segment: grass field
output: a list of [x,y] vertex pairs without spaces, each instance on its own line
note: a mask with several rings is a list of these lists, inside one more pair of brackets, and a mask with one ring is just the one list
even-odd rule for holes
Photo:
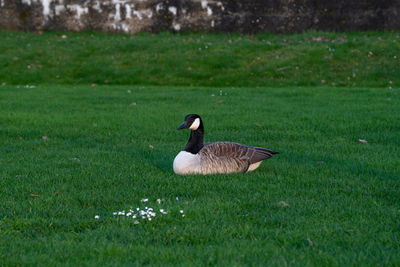
[[[177,36],[168,34],[135,36],[67,33],[46,33],[42,35],[27,33],[1,32],[0,113],[0,266],[45,265],[90,266],[96,265],[119,266],[165,265],[184,266],[212,265],[229,266],[345,266],[400,266],[400,98],[398,62],[393,57],[400,52],[392,47],[399,42],[398,33],[370,33],[369,42],[363,37],[365,33],[349,33],[347,39],[360,38],[359,44],[374,52],[372,56],[360,59],[354,85],[340,72],[331,72],[340,65],[347,72],[354,69],[351,56],[346,62],[344,53],[339,65],[306,63],[320,69],[318,76],[296,75],[289,71],[282,80],[251,76],[245,63],[262,50],[249,41],[247,50],[222,50],[227,54],[236,51],[232,60],[236,65],[231,73],[223,59],[220,73],[213,69],[220,60],[192,55],[191,66],[196,75],[180,80],[182,73],[168,67],[171,61],[185,62],[184,58],[173,58],[188,53],[185,45],[176,47],[176,54],[170,55],[154,46],[149,47],[145,55],[162,53],[166,63],[155,72],[156,62],[138,75],[129,75],[141,60],[147,65],[152,60],[131,55],[125,58],[117,51],[105,53],[108,41],[123,46],[121,39],[127,38],[130,45],[158,41],[173,49],[164,39],[187,38],[213,40],[213,44],[234,38],[250,39],[260,42],[267,37],[277,43],[323,35],[336,40],[346,34],[320,33],[307,33],[296,35],[229,36],[192,34]],[[245,174],[194,176],[176,176],[172,170],[172,160],[187,142],[189,132],[176,130],[186,113],[201,113],[205,126],[205,141],[232,141],[269,148],[280,152],[254,172]],[[146,207],[169,211],[166,215],[159,214],[150,221],[116,215],[112,212]],[[309,49],[306,55],[326,46],[326,42],[311,42],[310,46],[283,45],[267,49],[265,53],[292,51],[295,58],[302,49]],[[113,65],[106,60],[112,53],[127,65]],[[378,67],[368,59],[382,61],[380,76],[374,76],[370,73]],[[53,66],[51,53],[70,59]],[[53,38],[61,46],[41,46]],[[323,83],[319,82],[324,73],[332,78]],[[101,78],[106,77],[110,80],[108,85],[102,85]],[[74,65],[79,58],[86,64]],[[214,80],[207,78],[212,73]]]
[[284,35],[262,34],[252,36],[235,34],[177,34],[163,33],[156,35],[145,34],[135,35],[87,33],[20,33],[0,31],[0,77],[0,82],[15,85],[38,84],[75,84],[147,85],[227,87],[258,87],[316,86],[327,85],[333,87],[400,87],[400,32],[325,33],[312,31],[301,34]]

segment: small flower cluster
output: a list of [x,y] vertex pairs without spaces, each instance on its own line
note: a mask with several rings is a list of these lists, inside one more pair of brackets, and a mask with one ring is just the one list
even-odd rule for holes
[[[123,210],[121,211],[117,211],[113,212],[114,217],[115,216],[129,218],[127,217],[134,219],[134,224],[140,224],[139,219],[150,221],[155,218],[158,214],[161,215],[165,215],[169,212],[161,208],[155,210],[155,209],[145,206],[147,207],[141,208],[137,207],[136,209],[130,209],[127,211]],[[145,203],[149,201],[149,199],[147,198],[143,198],[140,202]],[[182,217],[185,217],[184,211],[182,210],[179,211]],[[158,205],[160,205],[162,201],[161,199],[157,199],[156,201]],[[95,217],[96,221],[100,219],[100,215],[96,215]],[[176,200],[179,201],[179,197],[176,197]]]
[[[134,210],[130,209],[127,213],[125,210],[121,211],[113,212],[113,215],[116,216],[121,216],[130,217],[133,219],[140,219],[151,221],[152,219],[153,218],[157,216],[157,210],[156,212],[153,208],[145,207],[144,209],[136,208],[136,210]],[[164,215],[166,215],[168,212],[163,209],[159,209],[159,214]]]

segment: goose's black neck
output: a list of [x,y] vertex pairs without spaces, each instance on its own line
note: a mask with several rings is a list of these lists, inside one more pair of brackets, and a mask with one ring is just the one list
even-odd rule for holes
[[188,142],[184,150],[193,154],[197,154],[203,147],[204,146],[203,143],[204,129],[202,124],[202,122],[197,130],[191,130],[190,137]]

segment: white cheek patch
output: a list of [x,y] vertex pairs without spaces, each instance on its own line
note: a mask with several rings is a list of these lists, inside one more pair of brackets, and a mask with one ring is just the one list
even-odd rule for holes
[[198,118],[196,118],[189,128],[189,129],[193,130],[197,130],[200,124],[200,119]]

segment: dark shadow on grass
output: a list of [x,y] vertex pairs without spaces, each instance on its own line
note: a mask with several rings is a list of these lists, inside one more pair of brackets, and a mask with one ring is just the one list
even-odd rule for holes
[[144,159],[144,161],[150,165],[154,166],[164,172],[168,172],[171,173],[173,172],[172,165],[175,155],[169,154],[164,151],[151,149],[152,150],[144,150],[138,151],[139,155]]

